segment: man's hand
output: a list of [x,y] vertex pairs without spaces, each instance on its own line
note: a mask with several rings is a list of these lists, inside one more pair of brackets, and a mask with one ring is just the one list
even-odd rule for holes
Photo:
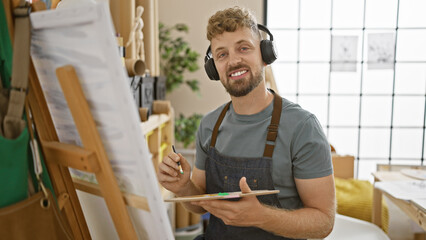
[[[178,154],[172,152],[168,154],[170,155],[164,157],[162,162],[159,164],[158,171],[158,179],[161,185],[165,188],[169,190],[177,195],[181,192],[185,190],[185,188],[188,184],[190,182],[191,168],[187,161],[180,153]],[[181,164],[184,174],[180,174],[179,170],[178,161]]]
[[[238,201],[214,200],[202,201],[190,202],[194,205],[197,205],[202,207],[209,212],[219,218],[223,220],[225,224],[235,226],[255,226],[260,223],[262,214],[261,214],[264,207],[258,200],[255,196],[247,196],[242,198]],[[240,188],[243,193],[247,193],[252,192],[246,181],[246,177],[242,177],[239,182]]]

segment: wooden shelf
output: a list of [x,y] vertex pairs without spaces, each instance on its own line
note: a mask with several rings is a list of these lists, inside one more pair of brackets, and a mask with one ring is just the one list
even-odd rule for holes
[[162,160],[163,156],[169,154],[172,150],[171,146],[174,144],[174,113],[173,108],[170,107],[168,113],[154,114],[150,116],[147,121],[140,123],[141,130],[145,136],[148,146],[149,150],[152,155],[152,159],[156,172],[158,169],[158,165]]
[[168,121],[170,121],[171,117],[169,114],[155,114],[150,116],[146,122],[142,122],[141,125],[142,132],[146,135],[158,128],[162,126],[163,124],[167,124]]

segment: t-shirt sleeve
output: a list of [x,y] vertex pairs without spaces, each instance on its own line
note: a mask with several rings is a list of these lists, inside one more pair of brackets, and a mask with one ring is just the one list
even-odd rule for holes
[[201,122],[198,129],[196,137],[196,158],[195,165],[198,169],[203,170],[205,170],[205,164],[208,154],[208,149],[204,146],[206,141],[203,137],[202,130],[202,125],[203,123]]
[[317,178],[331,175],[333,172],[331,157],[330,146],[321,126],[315,115],[311,114],[296,127],[293,138],[292,147],[292,157],[294,173],[294,178],[306,179]]

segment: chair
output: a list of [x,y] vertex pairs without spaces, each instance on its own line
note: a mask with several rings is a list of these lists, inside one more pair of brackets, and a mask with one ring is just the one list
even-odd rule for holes
[[333,230],[328,237],[323,240],[339,240],[343,239],[348,240],[360,240],[358,239],[367,240],[390,240],[390,238],[378,227],[376,225],[369,222],[350,217],[338,214],[336,214],[335,223]]

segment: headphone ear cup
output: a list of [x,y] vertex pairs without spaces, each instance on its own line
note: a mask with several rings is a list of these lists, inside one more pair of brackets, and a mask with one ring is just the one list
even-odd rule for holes
[[206,72],[208,76],[211,80],[220,80],[219,75],[215,66],[214,59],[212,58],[208,58],[210,59],[205,59],[205,62],[204,67]]
[[274,62],[277,58],[277,55],[274,43],[270,40],[262,40],[260,44],[262,58],[263,60],[266,64],[270,64]]

